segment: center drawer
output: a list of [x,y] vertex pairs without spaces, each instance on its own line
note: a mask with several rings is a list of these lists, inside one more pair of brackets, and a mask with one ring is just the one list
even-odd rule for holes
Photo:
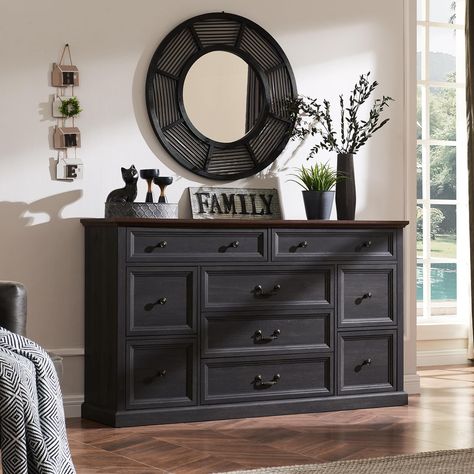
[[333,333],[334,323],[333,312],[312,312],[305,314],[301,312],[285,314],[241,314],[213,312],[203,313],[201,321],[201,351],[202,357],[231,356],[237,356],[245,354],[272,354],[286,352],[327,352],[333,350]]
[[235,268],[215,267],[203,269],[203,279],[201,304],[203,311],[229,309],[236,311],[243,311],[263,309],[291,309],[295,308],[308,309],[333,306],[334,276],[334,268],[330,266],[307,267],[294,269],[286,267],[264,266]]
[[284,398],[293,398],[319,396],[330,396],[333,392],[332,367],[332,359],[330,353],[325,355],[298,358],[290,356],[267,359],[263,357],[257,360],[250,358],[207,360],[201,361],[201,372],[202,386],[201,403],[225,403]]

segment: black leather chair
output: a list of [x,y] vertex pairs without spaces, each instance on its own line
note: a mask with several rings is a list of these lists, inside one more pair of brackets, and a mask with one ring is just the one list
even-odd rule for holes
[[[27,307],[27,294],[26,289],[21,283],[9,281],[0,281],[0,326],[12,332],[26,337]],[[54,353],[48,353],[52,360],[58,374],[59,379],[62,380],[63,369],[62,358]]]
[[21,335],[26,336],[27,306],[27,296],[25,287],[21,283],[9,281],[0,281],[0,326],[13,332]]

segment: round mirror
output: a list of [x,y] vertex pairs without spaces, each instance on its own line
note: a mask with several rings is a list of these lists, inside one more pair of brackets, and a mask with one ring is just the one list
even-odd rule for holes
[[290,64],[281,48],[271,35],[255,23],[244,17],[223,12],[205,14],[186,20],[169,33],[157,48],[150,62],[146,82],[146,103],[150,121],[157,138],[174,159],[188,170],[198,175],[211,179],[234,180],[253,175],[264,169],[277,158],[290,138],[294,123],[294,119],[288,106],[289,100],[297,97],[296,85]]
[[249,66],[242,58],[230,52],[216,50],[203,55],[193,64],[186,75],[183,87],[183,105],[189,119],[195,128],[205,136],[216,142],[229,143],[241,139],[254,125],[249,116],[251,104],[247,96],[250,81],[253,75]]

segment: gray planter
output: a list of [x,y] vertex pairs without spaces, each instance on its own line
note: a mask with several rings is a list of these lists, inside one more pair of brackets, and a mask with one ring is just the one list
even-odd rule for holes
[[306,213],[308,220],[329,220],[331,214],[335,192],[333,191],[302,191]]

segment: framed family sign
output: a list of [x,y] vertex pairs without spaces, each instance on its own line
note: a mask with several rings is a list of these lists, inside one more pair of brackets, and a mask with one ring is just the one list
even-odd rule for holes
[[189,190],[193,219],[281,219],[281,212],[278,192],[277,189],[230,188],[210,187],[201,187],[191,188],[190,186]]

